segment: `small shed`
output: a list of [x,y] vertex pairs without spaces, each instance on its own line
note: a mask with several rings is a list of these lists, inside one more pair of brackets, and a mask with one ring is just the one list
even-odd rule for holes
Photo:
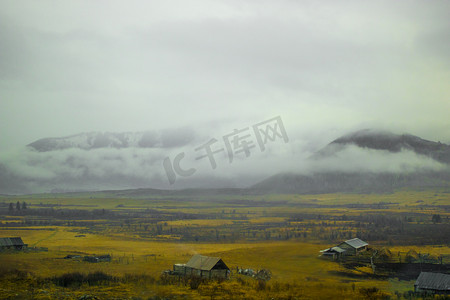
[[4,238],[0,238],[0,250],[12,249],[17,250],[21,250],[25,249],[28,245],[23,242],[21,238],[22,237],[2,237]]
[[196,276],[209,279],[214,278],[227,278],[230,270],[220,257],[211,257],[200,255],[195,255],[185,264],[174,264],[173,269],[174,273],[178,275],[189,276]]
[[341,256],[345,255],[346,250],[341,248],[337,246],[323,250],[320,251],[324,257],[329,257],[335,260],[340,258]]
[[414,285],[415,290],[416,292],[425,291],[430,291],[437,294],[450,294],[450,275],[441,273],[421,272]]
[[173,267],[173,273],[179,275],[185,275],[186,273],[186,264],[174,264]]
[[355,255],[359,252],[367,249],[368,243],[358,238],[354,238],[349,240],[345,241],[338,245],[338,247],[345,250],[347,255]]
[[111,262],[111,257],[108,253],[107,255],[93,256],[86,256],[82,259],[85,261],[93,263],[106,262]]

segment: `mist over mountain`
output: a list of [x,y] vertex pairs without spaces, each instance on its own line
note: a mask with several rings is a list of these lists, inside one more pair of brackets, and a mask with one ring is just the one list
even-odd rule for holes
[[[16,194],[46,192],[66,192],[132,189],[161,189],[165,190],[232,188],[242,189],[247,193],[317,193],[340,192],[390,192],[397,188],[408,187],[448,186],[450,181],[450,146],[439,142],[428,141],[416,136],[376,130],[362,130],[341,136],[315,152],[305,151],[304,146],[309,145],[308,141],[294,139],[287,143],[269,143],[265,152],[252,151],[252,156],[236,155],[231,164],[225,150],[215,156],[217,168],[212,168],[207,159],[197,160],[201,152],[195,151],[198,146],[205,143],[208,139],[189,129],[153,131],[131,133],[103,133],[97,132],[83,133],[67,137],[39,139],[17,152],[0,155],[0,194]],[[178,176],[174,185],[169,184],[167,175],[162,163],[167,156],[172,159],[180,153],[186,153],[181,166],[186,169],[193,167],[197,173],[188,177]]]
[[29,147],[40,152],[68,149],[80,149],[87,150],[105,148],[114,148],[118,149],[125,148],[162,148],[181,147],[191,142],[195,137],[195,132],[188,128],[180,128],[182,129],[157,131],[131,132],[95,132],[81,133],[69,136],[63,137],[42,138],[27,145]]
[[[312,155],[309,160],[315,162],[315,167],[322,166],[307,174],[283,173],[275,175],[253,186],[253,190],[259,193],[322,193],[345,192],[391,192],[398,188],[409,187],[435,187],[450,186],[450,146],[439,142],[428,141],[416,136],[408,134],[397,135],[390,132],[370,129],[365,129],[348,134],[338,138]],[[391,163],[393,167],[397,163],[401,168],[394,167],[389,170],[388,166],[376,167],[381,165]],[[419,164],[407,166],[407,162],[412,162],[416,159],[421,159]],[[423,163],[427,162],[429,167],[433,165],[434,160],[436,168],[429,168]],[[366,153],[366,161],[362,159],[361,153]],[[329,167],[323,168],[324,162]]]
[[406,134],[397,135],[390,132],[371,129],[364,129],[343,136],[333,141],[324,148],[320,150],[311,157],[315,159],[320,159],[325,157],[334,155],[345,148],[349,145],[355,145],[361,148],[380,150],[384,150],[395,153],[408,150],[418,154],[428,156],[440,162],[450,164],[450,146],[439,142],[428,141],[414,135]]

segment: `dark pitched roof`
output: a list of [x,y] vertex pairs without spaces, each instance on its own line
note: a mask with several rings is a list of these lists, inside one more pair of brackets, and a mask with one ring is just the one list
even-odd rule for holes
[[212,269],[218,264],[220,263],[225,269],[229,269],[221,259],[222,258],[216,257],[211,257],[199,255],[195,255],[186,263],[186,267],[189,267],[195,269],[202,270],[206,270],[208,271]]
[[0,238],[0,246],[23,246],[25,245],[20,237],[3,237],[5,238]]
[[442,291],[450,291],[450,275],[440,273],[422,272],[421,272],[414,285],[421,289],[428,289]]
[[351,239],[344,242],[345,243],[356,249],[358,249],[360,248],[368,245],[368,243],[363,241],[362,240],[358,238],[353,238],[355,239]]

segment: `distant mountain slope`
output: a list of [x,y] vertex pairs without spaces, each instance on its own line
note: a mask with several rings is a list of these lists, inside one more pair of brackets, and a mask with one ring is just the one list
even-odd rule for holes
[[[306,162],[302,160],[308,167],[309,173],[301,174],[277,174],[248,188],[232,190],[223,189],[219,193],[242,194],[295,193],[370,192],[390,192],[402,187],[450,187],[450,146],[438,142],[428,141],[409,134],[398,135],[383,131],[369,130],[362,130],[338,138],[316,153]],[[106,189],[124,189],[147,186],[149,181],[147,174],[152,174],[153,162],[137,163],[134,169],[128,169],[127,160],[120,157],[115,160],[105,159],[100,155],[93,158],[100,161],[93,167],[91,161],[85,159],[86,151],[77,151],[83,154],[78,161],[72,158],[73,153],[67,153],[53,163],[46,177],[36,176],[36,172],[47,171],[47,159],[52,162],[53,153],[39,153],[28,151],[31,155],[22,168],[12,168],[7,164],[0,162],[0,193],[24,193],[48,189],[58,191],[88,191]],[[40,139],[27,146],[40,152],[68,149],[80,149],[87,150],[103,148],[168,148],[191,144],[200,137],[190,130],[175,130],[173,131],[152,131],[132,133],[102,133],[96,132],[84,133],[66,137]],[[198,178],[194,186],[212,188],[220,186],[231,186],[222,177],[213,178]],[[194,189],[182,191],[188,194],[214,194],[218,190],[212,189]],[[154,176],[150,178],[154,187],[162,186],[167,183],[165,177]],[[125,193],[147,194],[146,190],[136,190]],[[248,174],[246,178],[239,177],[240,182],[248,180]],[[412,168],[403,168],[411,162]],[[148,172],[142,172],[142,168],[148,168]],[[182,187],[191,187],[190,182]],[[38,162],[42,157],[43,163]]]
[[[307,175],[293,174],[277,174],[253,186],[252,190],[256,193],[322,193],[345,192],[391,192],[396,189],[406,187],[423,187],[450,186],[450,169],[446,171],[421,171],[405,173],[356,171],[349,172],[337,171],[316,171]],[[395,153],[404,150],[412,151],[417,154],[423,155],[445,164],[450,164],[450,146],[437,142],[425,140],[419,137],[407,134],[397,135],[389,132],[365,129],[343,136],[335,140],[312,156],[310,160],[317,161],[332,157],[339,160],[338,153],[344,150],[351,145],[364,149],[387,151]],[[351,164],[351,161],[341,163]]]
[[251,187],[253,193],[260,194],[275,193],[273,194],[288,193],[312,194],[344,192],[355,193],[388,193],[392,192],[396,189],[408,187],[450,187],[450,172],[426,172],[405,174],[397,173],[380,173],[334,172],[326,173],[322,172],[309,175],[289,174],[279,174],[271,177]]
[[370,129],[365,129],[341,137],[335,140],[312,156],[315,159],[319,159],[333,155],[342,150],[349,145],[355,145],[359,147],[378,150],[384,150],[392,152],[399,152],[403,150],[409,150],[419,154],[428,156],[440,162],[450,164],[450,146],[439,142],[428,141],[416,136],[408,134],[397,135],[389,132]]
[[82,133],[65,137],[43,138],[29,144],[27,146],[40,152],[68,149],[73,148],[86,150],[102,148],[127,148],[131,147],[142,148],[162,148],[182,146],[193,140],[194,136],[193,130],[181,129],[179,130],[149,131],[141,132],[123,132],[119,133],[107,132],[96,132]]

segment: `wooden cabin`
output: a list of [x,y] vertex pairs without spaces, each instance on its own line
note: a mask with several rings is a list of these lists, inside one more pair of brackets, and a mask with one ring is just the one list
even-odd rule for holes
[[185,264],[175,264],[173,267],[173,273],[177,275],[188,276],[196,276],[209,279],[216,278],[228,278],[230,270],[220,257],[211,257],[200,255],[195,255]]
[[23,242],[21,238],[22,237],[2,237],[4,238],[0,238],[0,250],[5,250],[9,249],[16,250],[22,250],[27,248],[25,247],[29,246]]
[[338,247],[344,250],[346,255],[355,255],[359,252],[365,250],[367,250],[368,243],[358,238],[354,238],[343,242],[336,247]]
[[450,275],[441,273],[421,272],[414,285],[415,292],[429,291],[436,294],[445,294],[450,295]]

